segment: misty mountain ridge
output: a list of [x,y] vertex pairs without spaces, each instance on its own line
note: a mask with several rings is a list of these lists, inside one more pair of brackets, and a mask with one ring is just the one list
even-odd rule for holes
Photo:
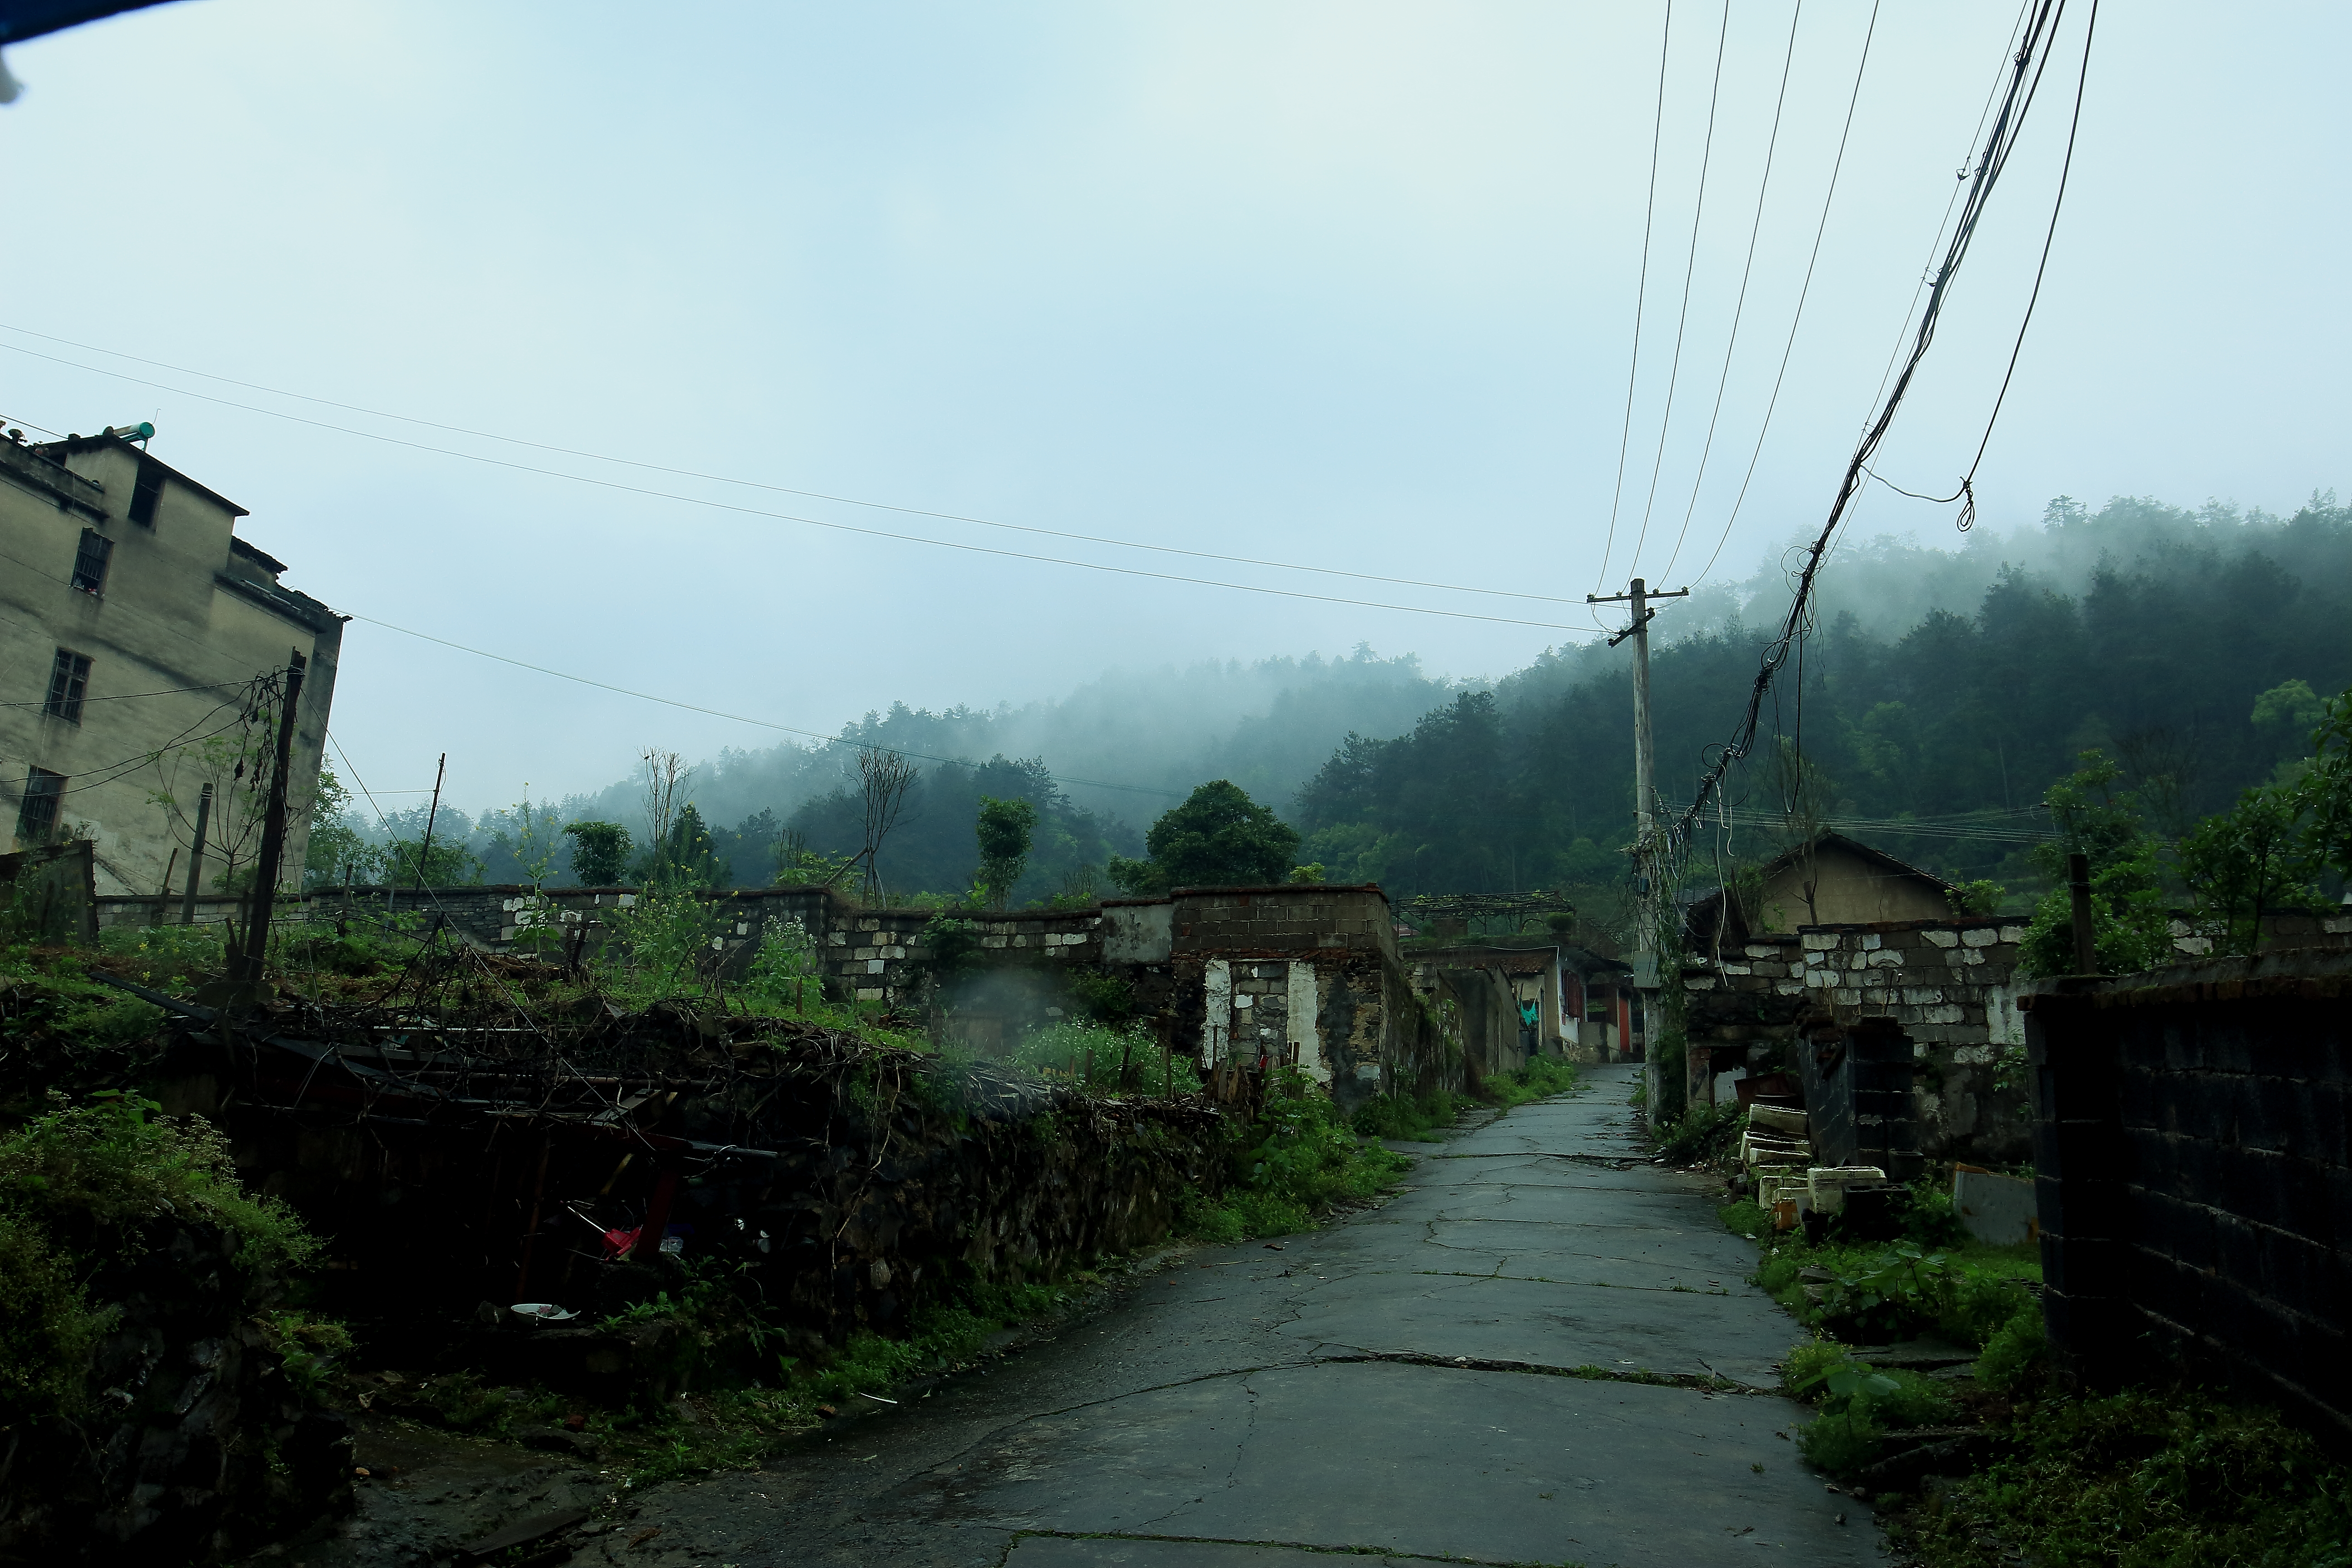
[[[911,803],[907,835],[930,842],[929,853],[882,857],[890,887],[963,886],[947,864],[971,858],[970,819],[915,826],[940,809],[965,812],[977,778],[1013,761],[1059,849],[1022,884],[1024,897],[1068,882],[1080,858],[1108,847],[1129,854],[1141,828],[1202,781],[1228,777],[1334,847],[1331,793],[1313,789],[1345,742],[1393,742],[1469,698],[1521,737],[1559,725],[1563,700],[1579,710],[1578,732],[1544,747],[1553,784],[1527,785],[1563,796],[1567,811],[1553,827],[1533,832],[1525,813],[1497,870],[1473,879],[1536,886],[1546,871],[1533,839],[1603,843],[1630,829],[1630,780],[1616,782],[1616,753],[1630,746],[1629,653],[1600,639],[1550,647],[1524,668],[1494,679],[1429,675],[1413,654],[1384,657],[1360,644],[1351,654],[1109,670],[1058,700],[992,709],[892,707],[846,725],[832,742],[726,751],[698,767],[688,793],[741,884],[772,876],[772,850],[749,839],[790,825],[818,850],[850,852],[841,795],[855,789],[855,752],[870,744],[914,753],[928,774],[948,758],[962,782]],[[2305,593],[2333,603],[2345,515],[2330,491],[2287,517],[2215,502],[2187,510],[2146,498],[2117,497],[2095,511],[2066,496],[2051,501],[2039,526],[1971,531],[1950,549],[1891,533],[1839,544],[1819,580],[1815,670],[1825,670],[1831,630],[1848,666],[1953,617],[1979,625],[1994,603],[2085,601],[2102,581],[2187,582],[2219,564],[2267,559]],[[1662,607],[1655,627],[1661,790],[1675,794],[1698,747],[1729,733],[1761,647],[1787,609],[1794,550],[1767,560],[1743,583],[1708,585]],[[513,814],[494,810],[475,818],[444,806],[438,833],[462,836],[498,881],[520,872],[498,842]],[[561,802],[557,816],[619,821],[643,837],[639,784],[626,780]],[[2352,677],[2331,645],[2244,658],[2247,672],[2281,660],[2324,690]],[[2121,720],[2084,724],[2077,715],[2065,742],[2113,743]],[[2010,779],[1992,806],[2036,799],[2047,778]],[[1378,875],[1379,865],[1342,853],[1333,873]],[[1573,853],[1551,869],[1585,880],[1591,857]],[[2029,774],[2047,763],[2038,743],[2018,761]],[[1677,702],[1678,668],[1704,684]],[[394,817],[404,835],[421,827],[421,807]]]

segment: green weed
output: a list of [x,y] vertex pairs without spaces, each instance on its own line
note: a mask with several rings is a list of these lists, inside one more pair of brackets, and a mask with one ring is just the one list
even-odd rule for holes
[[1366,1136],[1381,1139],[1431,1142],[1443,1142],[1439,1130],[1451,1127],[1472,1100],[1442,1089],[1416,1097],[1399,1095],[1377,1095],[1358,1109],[1351,1121],[1355,1131]]
[[2036,1563],[2110,1568],[2184,1568],[2208,1564],[2248,1568],[2346,1568],[2352,1563],[2352,1473],[2273,1410],[2231,1402],[2200,1389],[2126,1392],[2104,1398],[2052,1400],[2022,1407],[2009,1435],[2024,1448],[1928,1500],[1916,1517],[1916,1532],[1904,1544],[1935,1568],[1996,1568],[2027,1549]]

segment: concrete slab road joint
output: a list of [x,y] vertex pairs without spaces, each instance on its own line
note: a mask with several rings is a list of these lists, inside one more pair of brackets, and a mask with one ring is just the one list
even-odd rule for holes
[[1271,1250],[1255,1246],[1203,1251],[1138,1283],[1116,1308],[1015,1360],[874,1419],[830,1430],[765,1471],[642,1495],[636,1529],[665,1521],[727,1563],[988,1564],[992,1568],[1324,1568],[1340,1552],[1371,1562],[1675,1565],[1770,1562],[1826,1568],[1877,1563],[1881,1540],[1869,1517],[1801,1462],[1793,1438],[1807,1412],[1775,1393],[1772,1363],[1797,1335],[1789,1321],[1743,1278],[1754,1255],[1714,1219],[1715,1198],[1699,1181],[1641,1163],[1626,1100],[1636,1068],[1591,1068],[1579,1093],[1521,1108],[1464,1134],[1419,1164],[1392,1203]]

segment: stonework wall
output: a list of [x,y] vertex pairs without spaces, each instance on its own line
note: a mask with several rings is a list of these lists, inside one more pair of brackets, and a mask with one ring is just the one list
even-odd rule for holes
[[[1793,935],[1765,937],[1688,964],[1685,975],[1696,1099],[1707,1100],[1719,1073],[1797,1067],[1793,1046],[1802,1020],[1849,1023],[1866,1017],[1891,1019],[1915,1045],[1913,1099],[1921,1151],[1927,1158],[1997,1165],[2021,1163],[2030,1152],[2030,1119],[2022,1081],[1997,1089],[2000,1056],[2023,1048],[2016,967],[2023,924],[1988,918],[1809,927]],[[1698,1082],[1703,1047],[1707,1080]]]
[[[1349,1107],[1374,1094],[1462,1086],[1459,1053],[1436,1036],[1400,961],[1389,903],[1378,887],[1307,886],[1181,889],[1163,900],[1118,900],[1078,910],[950,912],[958,950],[943,958],[926,938],[940,910],[863,908],[831,889],[806,886],[705,893],[721,917],[722,973],[743,975],[766,941],[790,932],[814,947],[823,984],[833,997],[931,1012],[941,1033],[986,1056],[1003,1055],[1025,1032],[1076,1015],[1069,977],[1079,971],[1125,981],[1138,1018],[1162,1033],[1170,1047],[1208,1067],[1228,1060],[1295,1065]],[[635,889],[487,886],[430,889],[322,889],[299,904],[282,900],[277,919],[327,923],[421,915],[484,950],[510,951],[543,932],[550,950],[605,940],[604,916],[636,902]],[[112,925],[152,922],[159,905],[152,898],[103,900],[102,921]],[[198,920],[225,919],[234,903],[204,900]],[[179,903],[166,900],[164,919],[177,921]]]

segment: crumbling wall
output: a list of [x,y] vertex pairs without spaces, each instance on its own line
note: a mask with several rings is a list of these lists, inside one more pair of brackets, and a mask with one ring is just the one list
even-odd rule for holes
[[[964,1282],[1054,1275],[1167,1235],[1188,1191],[1217,1192],[1226,1175],[1226,1122],[1200,1099],[1107,1098],[794,1023],[661,1007],[538,1041],[527,1030],[454,1032],[464,1058],[408,1029],[373,1044],[192,1030],[175,1058],[170,1104],[210,1110],[232,1134],[245,1179],[287,1200],[330,1245],[327,1308],[364,1322],[374,1343],[403,1335],[425,1362],[478,1341],[478,1307],[493,1321],[515,1300],[552,1301],[599,1319],[618,1310],[615,1290],[660,1289],[658,1277],[608,1261],[605,1232],[673,1231],[685,1259],[715,1265],[804,1350],[867,1328],[887,1331]],[[633,1347],[582,1341],[582,1357],[628,1358]],[[306,1027],[334,1034],[332,1017],[313,1016]]]
[[2063,980],[2025,999],[2027,1048],[2035,1080],[2035,1160],[2050,1338],[2090,1376],[2105,1383],[2142,1380],[2178,1362],[2221,1372],[2295,1411],[2337,1439],[2352,1438],[2352,1349],[2344,1308],[2352,1299],[2352,1153],[2347,1153],[2347,1118],[2352,1111],[2352,952],[2304,948],[2196,963],[2107,980]]
[[1801,1028],[1807,1021],[1848,1022],[1866,1017],[1889,1019],[1912,1043],[1916,1060],[1912,1094],[1922,1153],[1929,1158],[1995,1165],[2021,1163],[2030,1148],[2030,1114],[2021,1080],[2000,1089],[2001,1055],[2023,1048],[2016,967],[2024,927],[2014,921],[1965,919],[1806,927],[1793,936],[1761,936],[1725,953],[1689,960],[1685,977],[1692,1046],[1706,1047],[1708,1061],[1692,1063],[1694,1091],[1705,1099],[1715,1088],[1708,1076],[1741,1068],[1752,1073],[1792,1065]]

